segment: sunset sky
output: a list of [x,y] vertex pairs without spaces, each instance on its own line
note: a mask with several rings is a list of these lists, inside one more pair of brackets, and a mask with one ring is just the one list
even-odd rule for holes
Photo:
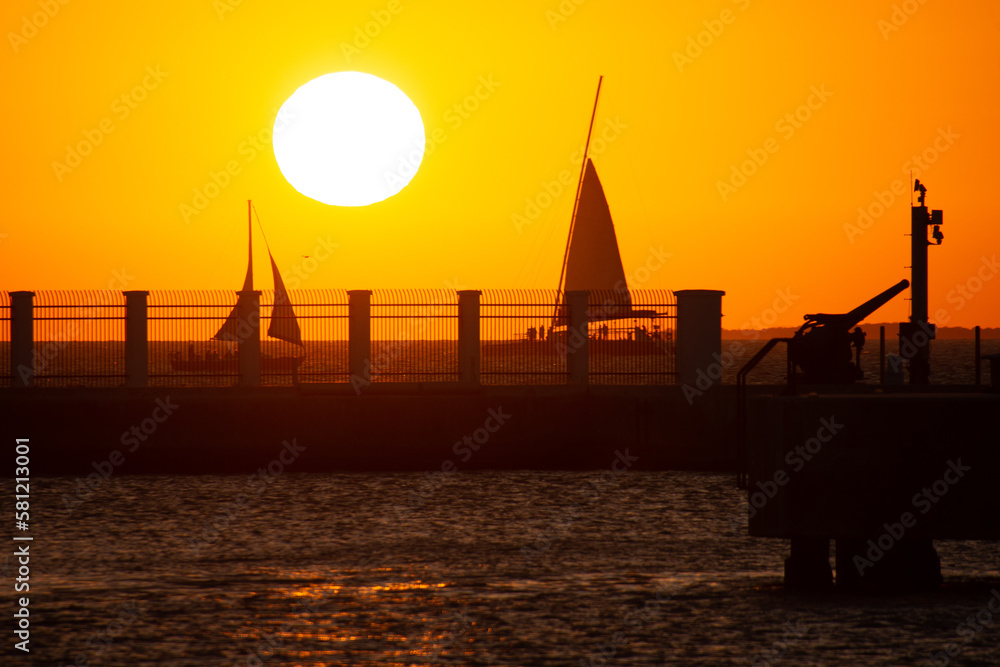
[[[625,271],[633,288],[725,289],[723,326],[737,329],[781,304],[765,324],[798,325],[804,312],[845,312],[909,275],[910,170],[928,186],[928,207],[944,209],[944,244],[930,252],[930,314],[940,326],[1000,326],[1000,205],[995,164],[1000,150],[1000,2],[853,0],[833,4],[750,0],[624,3],[603,0],[557,0],[479,3],[399,0],[333,2],[186,0],[164,3],[7,0],[3,3],[4,214],[0,223],[0,290],[121,288],[134,289],[239,289],[246,267],[246,199],[253,199],[277,261],[294,288],[556,288],[598,75],[605,77],[591,150],[613,214]],[[418,173],[398,195],[367,207],[334,207],[303,197],[284,180],[271,149],[270,134],[278,108],[300,85],[338,70],[367,72],[391,82],[407,94],[422,115],[428,146]],[[909,304],[899,297],[871,317],[872,322],[905,320]],[[257,243],[257,288],[271,288],[262,242]],[[670,256],[641,284],[635,271],[665,253]],[[564,169],[573,175],[569,186],[558,184]]]

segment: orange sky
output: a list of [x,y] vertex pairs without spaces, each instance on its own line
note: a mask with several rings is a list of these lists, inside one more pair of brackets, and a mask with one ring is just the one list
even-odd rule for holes
[[[928,205],[945,210],[944,246],[930,249],[930,311],[939,324],[1000,326],[1000,268],[989,262],[1000,247],[1000,205],[993,193],[1000,134],[996,105],[1000,83],[1000,6],[997,2],[853,0],[837,3],[735,1],[618,3],[599,0],[479,3],[396,0],[279,3],[260,0],[177,0],[164,7],[135,2],[5,1],[2,8],[6,210],[0,222],[0,289],[104,289],[124,270],[128,289],[239,288],[245,268],[245,200],[253,198],[278,262],[294,287],[556,287],[572,205],[572,186],[549,200],[545,187],[568,168],[575,180],[598,74],[606,76],[595,132],[610,141],[592,147],[617,229],[624,266],[633,287],[724,289],[724,327],[737,328],[763,315],[766,324],[797,325],[805,312],[844,312],[908,275],[909,172],[912,156],[927,153],[920,177],[928,187]],[[398,195],[367,208],[332,208],[297,194],[278,171],[267,137],[277,109],[298,86],[322,74],[346,70],[366,71],[399,85],[421,111],[430,145],[416,178]],[[185,218],[181,210],[232,161],[240,169],[199,214]],[[652,249],[671,256],[642,285],[633,279]],[[905,319],[909,304],[900,297],[874,315],[873,322]],[[101,140],[68,171],[67,148],[99,135]],[[753,157],[762,163],[744,180],[731,181],[732,168]],[[382,25],[367,42],[357,37],[377,17]],[[859,206],[874,213],[865,230],[857,226]],[[895,199],[877,216],[881,191]],[[270,287],[270,276],[258,269],[257,287]],[[308,264],[302,255],[330,259]],[[455,104],[478,108],[457,114]]]

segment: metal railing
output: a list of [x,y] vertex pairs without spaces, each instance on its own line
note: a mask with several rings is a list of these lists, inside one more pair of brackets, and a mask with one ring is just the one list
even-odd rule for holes
[[748,488],[749,464],[747,442],[748,438],[747,397],[746,387],[748,375],[770,352],[778,343],[785,343],[787,347],[786,362],[786,373],[787,391],[795,391],[795,364],[792,352],[792,338],[772,338],[741,368],[737,375],[737,432],[736,437],[737,449],[736,453],[737,467],[737,487],[744,490]]
[[[72,292],[38,292],[34,298],[35,386],[122,386],[129,382],[127,353],[146,332],[146,358],[137,368],[148,371],[139,382],[154,386],[230,386],[240,382],[238,343],[212,339],[237,304],[236,291],[209,291],[157,291],[138,293],[140,309],[129,314],[125,293],[110,291]],[[459,379],[459,294],[449,290],[382,290],[371,293],[369,316],[371,353],[370,382],[452,381]],[[566,318],[556,290],[490,290],[480,293],[479,326],[480,381],[485,384],[567,384]],[[674,339],[676,305],[669,291],[634,291],[628,294],[631,310],[609,312],[601,306],[607,298],[621,299],[621,292],[607,297],[594,292],[589,300],[588,355],[591,382],[603,384],[660,384],[676,382]],[[303,345],[270,338],[266,333],[275,316],[273,290],[260,291],[261,385],[349,381],[350,296],[347,291],[314,289],[288,292]],[[11,386],[11,296],[0,291],[0,367],[3,386]],[[129,349],[125,331],[141,332]],[[132,329],[137,316],[143,328]]]
[[11,357],[10,343],[11,339],[11,300],[9,292],[0,292],[0,387],[7,387],[11,386],[13,382],[13,378],[10,365]]
[[[148,304],[150,386],[221,386],[237,384],[239,376],[237,343],[213,339],[238,301],[234,291],[216,290],[212,291],[156,291],[150,293]],[[261,365],[261,383],[267,385],[292,385],[295,365],[287,360],[303,358],[296,370],[300,381],[317,382],[347,381],[347,294],[345,290],[294,290],[288,293],[302,337],[303,346],[268,337],[267,333],[273,317],[274,290],[262,290],[260,295]]]
[[558,307],[556,290],[484,290],[480,302],[481,332],[480,336],[481,380],[484,384],[565,384],[567,375],[565,345],[557,334],[560,329],[565,330],[565,313],[555,314]]
[[[289,290],[289,298],[293,306],[294,316],[300,327],[303,344],[302,348],[285,342],[268,339],[267,332],[273,317],[273,291],[265,291],[261,298],[263,352],[273,357],[288,356],[305,356],[297,371],[297,381],[302,382],[344,382],[348,380],[348,295],[346,290],[338,289]],[[269,384],[293,384],[293,374],[286,368],[271,369],[264,359],[262,366],[262,382]]]
[[449,290],[378,290],[373,292],[371,303],[371,325],[372,357],[370,377],[372,382],[415,381],[458,381],[458,297],[456,292]]
[[[596,384],[666,384],[676,382],[675,341],[676,305],[672,293],[665,290],[639,290],[630,292],[591,292],[588,301],[588,353],[590,382]],[[566,313],[556,290],[489,290],[483,292],[481,303],[482,332],[481,336],[482,382],[486,384],[565,384],[567,375],[566,354],[571,343],[566,336]]]
[[590,382],[596,384],[665,384],[677,382],[675,345],[676,305],[672,292],[664,290],[637,290],[629,293],[628,306],[623,305],[622,293],[607,291],[591,292],[589,299],[590,320],[589,365]]
[[38,291],[35,296],[33,324],[35,347],[32,363],[35,386],[120,386],[125,384],[125,299],[123,293],[109,290],[95,291]]
[[236,303],[235,292],[222,290],[206,291],[150,291],[147,304],[149,371],[149,385],[154,386],[172,386],[178,383],[191,386],[234,385],[239,377],[235,345],[212,339]]

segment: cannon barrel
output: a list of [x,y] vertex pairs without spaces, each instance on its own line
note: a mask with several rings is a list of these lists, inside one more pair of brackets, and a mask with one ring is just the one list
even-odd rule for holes
[[837,326],[846,329],[853,327],[904,290],[909,286],[909,281],[904,279],[846,314],[813,314],[805,315],[805,319],[820,324]]

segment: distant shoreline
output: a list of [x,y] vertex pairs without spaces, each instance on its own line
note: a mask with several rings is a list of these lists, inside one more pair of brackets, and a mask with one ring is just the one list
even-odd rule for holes
[[[757,330],[747,330],[753,332],[750,336],[738,329],[722,329],[722,339],[727,340],[744,340],[751,338],[766,340],[776,337],[791,337],[798,327],[774,327]],[[962,327],[950,327],[944,326],[937,329],[936,340],[974,340],[974,329]],[[896,338],[898,330],[898,322],[887,323],[861,324],[861,328],[869,339],[878,340],[880,326],[885,326],[887,340]],[[1000,339],[1000,327],[982,327],[981,332],[981,339]]]

